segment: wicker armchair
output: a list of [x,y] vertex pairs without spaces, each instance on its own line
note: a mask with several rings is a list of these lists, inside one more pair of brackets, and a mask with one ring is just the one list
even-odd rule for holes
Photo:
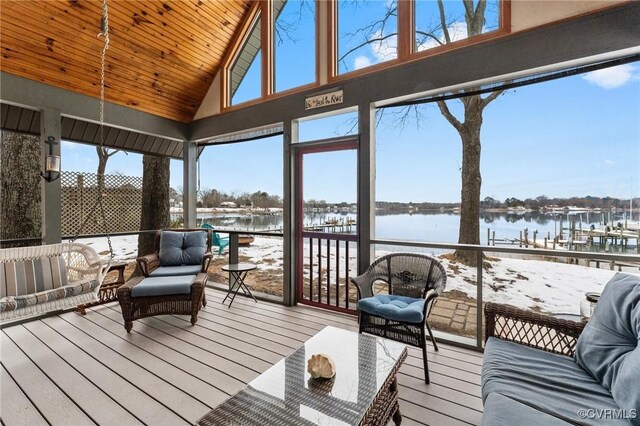
[[[163,230],[158,230],[156,233],[154,243],[154,252],[151,254],[137,258],[136,260],[144,277],[149,277],[151,273],[157,269],[160,265],[159,254],[161,237]],[[211,230],[199,228],[194,229],[168,229],[165,231],[190,232],[196,231],[199,232],[206,232],[207,236],[206,247],[206,251],[203,257],[200,272],[206,273],[212,258],[211,248],[212,240]]]
[[[429,376],[426,343],[425,326],[428,331],[435,350],[438,350],[437,344],[427,320],[435,299],[444,291],[446,283],[446,271],[440,262],[431,256],[412,253],[394,253],[380,258],[370,265],[365,273],[351,280],[358,290],[359,331],[387,338],[418,347],[422,349],[425,375],[425,382],[429,383]],[[416,299],[425,299],[421,305],[422,311],[418,322],[411,322],[395,320],[363,311],[361,303],[364,299],[374,297],[374,283],[382,282],[387,285],[389,295],[406,297]]]

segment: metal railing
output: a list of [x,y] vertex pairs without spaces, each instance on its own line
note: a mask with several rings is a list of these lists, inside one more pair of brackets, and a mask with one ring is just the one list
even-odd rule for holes
[[[299,268],[309,265],[309,280],[300,272],[297,280],[298,302],[350,313],[355,313],[355,306],[350,306],[350,300],[352,295],[350,291],[350,244],[357,244],[357,236],[352,234],[329,233],[319,232],[306,232],[302,233],[302,257],[302,263]],[[340,258],[341,246],[345,256]],[[351,250],[357,257],[357,250]],[[345,288],[343,292],[339,291],[341,286]],[[309,248],[307,257],[305,247]],[[334,266],[332,275],[332,266]]]
[[578,251],[566,251],[531,248],[517,248],[461,244],[414,242],[401,240],[373,239],[370,244],[377,245],[418,248],[425,249],[454,250],[472,251],[477,255],[476,278],[476,329],[475,344],[471,344],[458,337],[450,338],[456,335],[439,333],[439,338],[448,343],[477,350],[483,350],[484,337],[483,333],[484,329],[483,296],[483,261],[485,253],[500,253],[521,256],[532,256],[554,258],[581,259],[590,261],[617,262],[623,262],[627,264],[637,264],[640,268],[640,255],[603,253]]
[[[284,234],[282,232],[243,230],[232,230],[221,228],[211,228],[211,231],[221,234],[229,234],[228,257],[228,264],[239,263],[239,250],[240,246],[239,241],[240,235],[264,236],[269,237],[277,237],[282,238]],[[284,288],[282,288],[282,296],[280,297],[253,291],[255,297],[259,300],[265,300],[269,302],[283,303],[284,292]],[[218,285],[210,281],[210,286],[228,291],[232,281],[231,273],[229,273],[228,285]],[[284,281],[281,286],[284,287]]]

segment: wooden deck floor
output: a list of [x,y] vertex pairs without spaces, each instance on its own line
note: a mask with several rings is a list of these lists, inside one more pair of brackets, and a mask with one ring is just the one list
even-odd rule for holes
[[[1,331],[1,375],[0,418],[3,425],[43,424],[62,425],[129,425],[133,424],[166,425],[191,424],[279,360],[327,325],[356,330],[356,320],[352,317],[302,306],[291,308],[265,302],[257,303],[238,297],[230,309],[220,303],[225,293],[207,289],[208,305],[200,314],[197,325],[192,328],[186,316],[163,316],[136,321],[131,335],[125,333],[118,304],[112,304],[93,309],[85,316],[69,313],[6,328]],[[442,344],[437,354],[428,346],[432,385],[424,384],[420,350],[412,348],[399,374],[401,406],[403,425],[422,424],[437,425],[480,424],[482,413],[480,386],[481,354]]]

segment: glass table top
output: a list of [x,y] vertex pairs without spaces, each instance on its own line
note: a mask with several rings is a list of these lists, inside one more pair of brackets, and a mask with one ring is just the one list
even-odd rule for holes
[[[243,390],[226,401],[199,420],[199,425],[266,425],[270,424],[293,425],[358,425],[387,380],[396,373],[407,354],[405,345],[392,341],[328,326],[310,339],[293,353],[276,364],[254,380]],[[335,361],[336,375],[331,379],[312,379],[307,370],[307,360],[316,353],[328,354]]]

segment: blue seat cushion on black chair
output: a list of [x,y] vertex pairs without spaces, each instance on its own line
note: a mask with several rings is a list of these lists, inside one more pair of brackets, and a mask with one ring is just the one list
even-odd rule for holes
[[424,319],[423,313],[425,300],[420,298],[413,298],[402,296],[401,295],[379,295],[359,300],[357,306],[358,310],[380,317],[394,321],[412,323],[421,323]]
[[[602,425],[602,419],[579,418],[579,411],[591,408],[615,410],[620,409],[609,391],[607,390],[584,370],[570,357],[555,354],[512,342],[490,337],[485,346],[484,359],[482,371],[482,397],[485,404],[489,395],[495,392],[571,423],[590,425]],[[607,424],[616,425],[629,425],[629,419],[607,419]]]
[[162,277],[171,276],[192,275],[196,275],[202,271],[202,265],[182,265],[180,266],[161,266],[157,268],[148,275],[151,277]]
[[191,275],[187,276],[153,277],[145,278],[131,289],[131,298],[139,297],[160,296],[170,295],[191,294],[191,285],[196,277],[196,275]]

